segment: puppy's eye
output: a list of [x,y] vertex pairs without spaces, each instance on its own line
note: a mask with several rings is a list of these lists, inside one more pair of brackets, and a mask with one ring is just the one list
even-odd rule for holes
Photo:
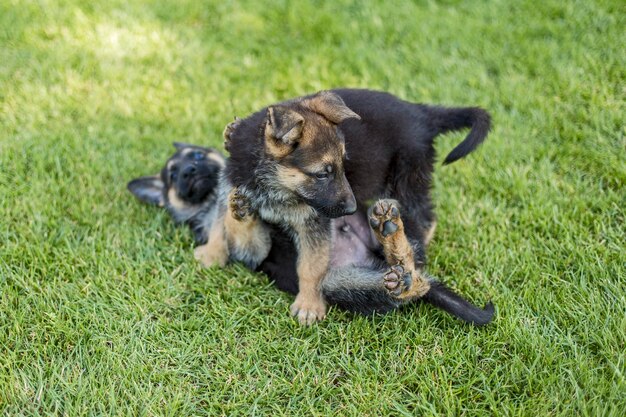
[[205,154],[204,153],[199,151],[194,151],[196,152],[193,152],[188,156],[192,159],[196,161],[202,160],[205,158]]
[[331,165],[327,165],[324,170],[324,171],[319,172],[314,174],[315,177],[320,180],[327,179],[333,172],[333,168]]
[[321,180],[323,179],[327,179],[329,177],[329,173],[327,172],[319,172],[314,174],[316,178]]

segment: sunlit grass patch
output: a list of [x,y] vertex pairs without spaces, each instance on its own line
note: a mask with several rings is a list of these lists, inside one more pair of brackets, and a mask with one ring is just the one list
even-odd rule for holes
[[[0,412],[9,415],[82,414],[226,415],[624,415],[626,329],[625,182],[623,8],[619,2],[355,2],[80,1],[0,1]],[[384,89],[408,100],[485,107],[493,114],[494,128],[484,146],[461,162],[436,167],[434,197],[440,222],[429,252],[429,271],[479,304],[491,298],[498,308],[495,323],[481,330],[467,326],[424,304],[382,316],[357,318],[333,308],[326,322],[303,329],[287,315],[291,298],[240,265],[202,270],[194,261],[189,231],[174,226],[164,212],[138,204],[124,188],[129,178],[157,172],[176,140],[221,147],[223,126],[230,121],[277,100],[338,86]],[[464,137],[460,132],[438,138],[437,149],[443,156]]]

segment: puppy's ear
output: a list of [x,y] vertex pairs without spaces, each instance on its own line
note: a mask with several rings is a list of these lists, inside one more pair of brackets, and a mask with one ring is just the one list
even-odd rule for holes
[[321,91],[311,98],[304,101],[304,104],[313,111],[323,116],[330,121],[336,124],[340,123],[344,120],[352,118],[361,119],[361,117],[350,109],[345,103],[340,96],[330,91]]
[[173,142],[173,146],[175,147],[177,151],[181,151],[184,149],[192,147],[197,147],[196,145],[180,142]]
[[128,183],[127,187],[130,192],[141,201],[148,204],[163,207],[165,203],[163,193],[165,186],[158,175],[142,177],[133,180]]
[[304,123],[304,117],[295,111],[283,106],[275,106],[269,107],[267,111],[265,131],[265,141],[267,150],[276,157],[281,157],[286,155],[291,152],[297,143],[301,140]]

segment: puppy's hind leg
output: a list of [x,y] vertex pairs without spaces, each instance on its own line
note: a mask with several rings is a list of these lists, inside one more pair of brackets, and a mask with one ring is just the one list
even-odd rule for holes
[[346,266],[331,269],[322,282],[322,292],[326,300],[331,304],[336,305],[342,309],[349,311],[366,315],[377,313],[385,313],[400,306],[403,302],[392,295],[384,286],[381,278],[385,272],[385,268]]
[[385,259],[390,268],[384,276],[384,284],[389,293],[400,300],[406,301],[419,298],[426,294],[430,288],[430,283],[424,274],[415,265],[413,249],[406,236],[397,201],[390,199],[384,199],[377,202],[371,207],[368,214],[370,226],[383,249]]

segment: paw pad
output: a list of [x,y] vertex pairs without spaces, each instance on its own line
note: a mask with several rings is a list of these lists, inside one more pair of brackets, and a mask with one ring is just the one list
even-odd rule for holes
[[392,295],[397,296],[410,289],[412,281],[410,272],[406,272],[403,266],[398,264],[391,267],[389,271],[384,275],[384,286]]
[[399,230],[399,217],[400,215],[399,210],[394,201],[386,200],[379,200],[373,207],[370,212],[369,219],[369,224],[373,230],[384,237],[387,237],[395,233]]
[[249,200],[238,191],[240,190],[236,190],[231,194],[230,201],[230,207],[233,217],[237,220],[242,220],[252,212],[250,207]]

